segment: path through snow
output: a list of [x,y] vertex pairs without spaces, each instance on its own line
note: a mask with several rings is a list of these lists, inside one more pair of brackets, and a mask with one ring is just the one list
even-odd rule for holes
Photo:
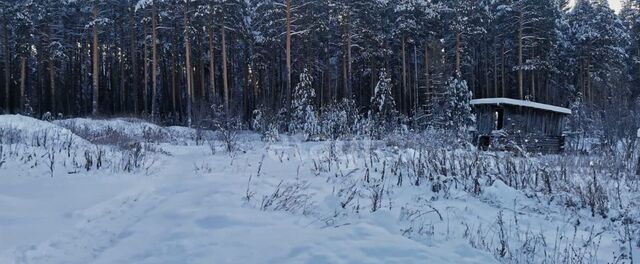
[[[472,248],[462,239],[433,246],[427,246],[404,237],[383,219],[394,217],[382,211],[371,217],[336,227],[328,227],[317,224],[314,218],[294,215],[284,212],[264,212],[246,203],[243,199],[249,171],[254,171],[258,153],[238,157],[233,166],[228,156],[220,155],[214,160],[204,147],[164,146],[172,155],[161,158],[158,169],[152,175],[68,176],[52,179],[45,177],[11,179],[5,175],[0,178],[9,183],[0,185],[0,220],[3,224],[0,230],[0,263],[246,263],[492,263],[493,258]],[[198,166],[209,167],[210,171],[194,170]],[[267,182],[263,186],[276,184]]]

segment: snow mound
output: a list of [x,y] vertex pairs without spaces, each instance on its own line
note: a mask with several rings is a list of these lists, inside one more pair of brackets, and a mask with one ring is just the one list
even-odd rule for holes
[[98,119],[80,118],[73,118],[54,121],[54,123],[69,129],[78,135],[96,144],[125,144],[144,141],[160,143],[164,142],[169,143],[183,143],[188,140],[196,137],[196,130],[182,127],[163,127],[146,121],[141,119],[131,118]]
[[[15,137],[19,137],[27,142],[32,142],[37,139],[47,137],[53,140],[72,140],[75,144],[84,145],[91,145],[89,142],[78,136],[66,128],[57,125],[53,123],[21,115],[0,115],[0,129],[11,134]],[[3,136],[9,137],[9,134]]]
[[[110,172],[135,173],[150,166],[155,160],[154,154],[162,151],[146,142],[155,143],[164,135],[160,132],[144,132],[146,139],[144,143],[126,133],[139,133],[143,126],[152,127],[149,123],[142,123],[137,126],[131,125],[118,120],[99,122],[88,121],[80,128],[74,125],[67,127],[63,126],[64,121],[50,122],[19,115],[0,115],[0,176],[27,176],[55,178],[76,176],[82,172],[106,174]],[[0,207],[2,207],[2,198],[0,194]],[[0,215],[0,224],[3,219]],[[160,131],[159,128],[153,131]]]
[[72,118],[71,119],[67,119],[54,121],[54,123],[66,128],[75,129],[86,129],[92,132],[101,134],[111,130],[115,130],[120,131],[134,137],[138,137],[143,138],[145,131],[162,129],[158,126],[139,119],[128,118],[104,119]]

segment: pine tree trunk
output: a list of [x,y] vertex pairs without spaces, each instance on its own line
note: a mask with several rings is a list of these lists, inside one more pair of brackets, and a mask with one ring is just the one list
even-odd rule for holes
[[283,67],[281,63],[283,55],[279,52],[273,54],[272,67],[272,78],[273,86],[272,84],[273,90],[272,98],[273,108],[276,109],[282,109],[283,107],[282,103],[283,103],[281,98],[285,97],[284,93],[285,93],[282,82],[284,81],[283,75]]
[[494,97],[499,97],[498,92],[498,57],[497,52],[498,52],[497,48],[495,49],[494,50],[495,54],[494,55],[493,75],[494,79]]
[[53,59],[54,58],[50,58],[49,63],[49,67],[50,87],[51,113],[55,115],[57,108],[56,104],[56,100],[55,71],[55,65]]
[[[120,112],[125,113],[128,111],[126,102],[127,94],[126,83],[128,78],[126,72],[126,53],[122,51],[126,51],[125,44],[126,46],[125,34],[126,30],[125,26],[125,22],[126,21],[122,20],[119,25],[120,33],[119,31],[120,39],[120,43],[119,45],[122,52],[118,52],[119,60],[119,70],[120,74],[119,78],[120,84],[119,83],[120,107]],[[125,13],[125,10],[120,10],[124,13]]]
[[6,110],[10,112],[11,109],[10,104],[10,96],[11,72],[9,44],[8,24],[7,20],[8,20],[5,16],[4,21],[4,26],[3,30],[4,34],[4,71],[5,69],[4,76],[4,84],[5,94],[4,92],[5,98],[5,106]]
[[321,99],[320,106],[321,108],[327,104],[327,102],[331,101],[332,91],[331,93],[332,84],[331,86],[330,71],[331,68],[330,61],[328,58],[328,56],[325,52],[324,57],[322,75],[322,86],[320,87],[323,87],[322,91],[324,91],[321,96],[320,99]]
[[457,32],[456,31],[455,54],[455,73],[458,78],[460,74],[461,76],[461,33]]
[[426,97],[426,101],[427,105],[430,105],[431,96],[430,77],[430,63],[429,48],[429,44],[427,41],[425,44],[424,56],[425,58],[425,79]]
[[226,36],[224,22],[221,27],[222,45],[222,62],[223,78],[224,106],[225,114],[228,115],[229,113],[229,99],[228,76],[227,53],[226,40]]
[[78,50],[79,59],[78,62],[79,89],[79,94],[77,98],[78,108],[78,113],[80,114],[91,113],[91,102],[88,103],[83,99],[89,97],[90,93],[89,89],[91,85],[90,82],[91,71],[90,69],[91,59],[90,38],[86,38],[81,46]]
[[20,75],[20,108],[22,112],[26,112],[26,100],[25,96],[26,84],[26,69],[27,59],[23,54],[20,59],[20,70],[21,74]]
[[343,54],[342,59],[342,77],[343,93],[344,93],[343,97],[345,98],[349,98],[349,95],[347,94],[348,86],[348,79],[347,58],[346,54]]
[[[174,114],[178,112],[177,100],[178,94],[177,86],[178,78],[178,59],[177,57],[179,52],[178,45],[178,36],[179,28],[177,22],[177,18],[174,22],[173,34],[172,45],[173,53],[172,51],[171,62],[172,66],[171,73],[172,84],[171,91],[171,96],[172,110]],[[177,15],[178,5],[178,1],[173,1],[173,8]]]
[[583,97],[586,96],[586,89],[585,91],[586,85],[585,79],[584,64],[584,57],[579,56],[578,59],[578,65],[579,71],[578,78],[577,83],[578,81],[578,88]]
[[523,100],[524,98],[524,83],[523,60],[523,23],[522,18],[523,20],[523,16],[522,12],[520,12],[519,19],[518,24],[519,22],[518,33],[518,79],[519,99]]
[[171,57],[171,100],[172,112],[175,113],[177,112],[177,86],[177,56],[178,50],[177,37],[175,32],[179,32],[176,26],[174,29],[174,34],[172,46],[173,51]]
[[506,92],[506,78],[505,62],[506,64],[505,55],[505,46],[504,41],[502,45],[501,60],[501,83],[502,97],[507,97]]
[[347,68],[346,85],[346,89],[345,93],[347,99],[351,100],[353,95],[352,80],[352,39],[351,34],[350,19],[349,12],[347,12],[346,21],[346,41],[347,39],[346,47],[347,55],[346,62]]
[[593,105],[593,99],[594,99],[592,91],[591,78],[591,66],[590,68],[591,62],[591,52],[589,52],[589,53],[586,65],[586,75],[587,73],[586,80],[588,97],[588,102],[592,107]]
[[[34,56],[35,62],[35,66],[34,72],[35,82],[32,86],[32,91],[30,98],[36,99],[29,103],[34,109],[35,116],[40,116],[43,112],[44,96],[46,91],[50,88],[47,87],[46,80],[47,78],[45,73],[39,72],[42,70],[49,70],[45,67],[39,67],[39,65],[46,65],[46,51],[44,51],[42,55],[37,54]],[[44,44],[40,43],[42,46],[43,51]],[[46,42],[46,39],[42,42]]]
[[491,87],[490,78],[489,73],[490,75],[489,69],[490,65],[489,64],[489,46],[488,48],[486,44],[487,42],[486,40],[482,43],[485,43],[484,46],[483,67],[485,83],[484,92],[484,97],[490,97],[491,91]]
[[[535,70],[531,70],[530,77],[531,75],[531,84],[530,93],[531,99],[532,101],[536,101],[536,74]],[[535,54],[532,54],[532,58],[535,58]]]
[[245,87],[242,91],[243,99],[243,114],[246,116],[250,116],[251,97],[253,90],[254,89],[250,89],[251,85],[251,80],[249,77],[249,69],[248,64],[244,64],[243,71]]
[[418,69],[417,50],[417,46],[415,42],[414,43],[414,59],[413,57],[414,63],[414,79],[415,77],[413,88],[413,109],[414,113],[412,114],[416,114],[418,110],[418,74],[419,70]]
[[[201,100],[204,100],[206,97],[206,86],[205,67],[206,61],[202,60],[199,60],[199,62],[200,68],[199,66],[200,75],[199,73],[200,79],[200,96]],[[204,41],[200,43],[204,43]]]
[[187,91],[187,121],[188,127],[192,127],[192,93],[193,85],[191,59],[191,48],[189,36],[189,27],[188,10],[189,6],[188,5],[188,1],[185,2],[184,17],[184,23],[185,29],[184,34],[185,48],[186,66],[185,64],[186,69]]
[[148,52],[149,46],[148,42],[146,39],[148,35],[148,30],[149,29],[145,28],[144,37],[144,48],[143,67],[144,71],[143,76],[144,79],[143,84],[143,89],[142,93],[143,97],[143,113],[148,114],[149,107],[148,100],[149,100],[148,96],[149,84],[148,85],[149,79],[149,67],[148,63],[149,59],[149,50]]
[[98,106],[99,108],[99,82],[100,78],[99,73],[100,75],[99,68],[99,59],[100,53],[99,55],[98,28],[97,22],[98,16],[98,10],[96,6],[94,6],[92,11],[93,15],[94,22],[93,29],[93,42],[92,46],[93,52],[92,51],[93,57],[93,70],[92,77],[93,81],[92,106],[92,115],[97,115],[99,111]]
[[216,97],[215,80],[215,59],[214,38],[213,40],[214,36],[213,26],[211,26],[209,32],[209,51],[210,55],[209,62],[209,68],[211,93],[211,97],[212,101],[214,101]]
[[368,63],[370,66],[370,71],[369,90],[369,94],[368,98],[364,98],[364,105],[369,106],[370,106],[370,100],[373,96],[374,98],[375,91],[375,87],[377,83],[376,77],[378,74],[376,62],[373,58],[370,58]]
[[291,104],[292,87],[292,83],[291,76],[292,74],[291,43],[292,34],[291,29],[291,11],[292,13],[291,6],[291,0],[286,0],[286,70],[285,75],[286,81],[285,79],[286,84],[285,99],[286,100],[285,104],[287,109],[290,110]]
[[406,52],[405,48],[406,44],[406,40],[404,34],[402,36],[401,57],[402,55],[402,86],[401,93],[399,97],[401,100],[400,99],[401,112],[405,112],[407,104],[406,103],[406,97],[405,97],[407,89],[407,79]]
[[[255,67],[251,66],[249,66],[249,82],[253,88],[253,103],[252,110],[255,110],[260,103],[259,96],[261,94],[260,91],[259,82],[256,81],[257,78],[259,81],[259,77],[258,72],[255,71]],[[255,76],[258,75],[257,77]]]
[[[49,111],[51,114],[55,114],[56,108],[56,87],[55,66],[55,62],[52,53],[48,51],[45,53],[48,58],[47,65],[47,69],[49,77]],[[44,43],[51,43],[51,26],[47,24],[46,29],[46,33],[44,37]],[[44,90],[41,95],[45,95]]]
[[151,118],[155,121],[157,117],[158,105],[158,69],[157,46],[157,8],[154,1],[152,1],[152,46],[152,101]]
[[135,22],[135,13],[133,7],[130,12],[130,23],[131,45],[131,51],[132,70],[131,68],[132,74],[132,82],[131,86],[132,94],[132,98],[134,106],[134,113],[137,114],[139,113],[139,107],[138,103],[139,95],[138,93],[139,89],[138,63],[137,44],[137,38],[136,34],[137,30]]

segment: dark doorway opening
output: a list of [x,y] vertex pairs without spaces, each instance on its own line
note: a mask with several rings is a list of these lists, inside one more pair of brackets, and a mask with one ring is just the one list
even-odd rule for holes
[[495,130],[499,130],[503,129],[504,125],[504,109],[500,108],[501,109],[496,109],[495,114],[494,112],[495,118]]

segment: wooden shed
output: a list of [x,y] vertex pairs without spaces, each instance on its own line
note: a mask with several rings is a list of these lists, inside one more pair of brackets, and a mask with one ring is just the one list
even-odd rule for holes
[[565,140],[563,133],[565,118],[571,114],[571,109],[545,104],[528,101],[506,98],[486,98],[472,100],[471,104],[476,115],[475,143],[482,149],[506,149],[521,148],[528,152],[551,153],[558,153],[564,151]]

